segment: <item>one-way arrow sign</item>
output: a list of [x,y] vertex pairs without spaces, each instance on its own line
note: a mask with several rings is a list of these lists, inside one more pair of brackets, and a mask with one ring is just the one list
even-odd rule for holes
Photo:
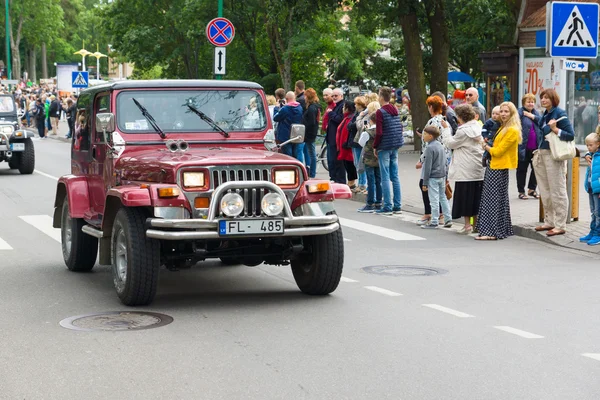
[[214,70],[214,74],[217,75],[225,75],[226,73],[226,47],[215,47]]
[[562,60],[562,69],[571,71],[584,72],[588,71],[588,62],[572,60],[564,59],[566,60]]

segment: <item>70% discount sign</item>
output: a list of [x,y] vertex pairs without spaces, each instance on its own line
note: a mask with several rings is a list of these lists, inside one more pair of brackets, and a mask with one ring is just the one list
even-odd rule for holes
[[225,75],[226,71],[226,46],[231,43],[235,35],[235,30],[233,24],[228,19],[222,18],[215,18],[209,22],[206,28],[206,35],[209,42],[215,46],[214,69],[214,74],[217,76]]

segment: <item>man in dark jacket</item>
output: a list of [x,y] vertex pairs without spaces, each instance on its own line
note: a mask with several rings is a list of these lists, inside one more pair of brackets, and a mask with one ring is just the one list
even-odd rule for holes
[[67,104],[66,116],[69,129],[69,131],[66,136],[69,140],[72,136],[75,130],[74,126],[75,122],[75,118],[77,109],[76,110],[76,105],[70,97],[66,102]]
[[[301,124],[303,112],[301,105],[296,100],[294,92],[289,91],[286,95],[286,104],[274,114],[273,121],[278,122],[278,126],[276,134],[276,139],[279,144],[290,139],[291,127],[294,124]],[[281,149],[282,153],[291,156],[292,156],[304,164],[304,143],[293,143],[285,145]]]
[[[379,101],[381,108],[376,111],[376,133],[373,146],[379,161],[383,199],[383,204],[381,209],[376,211],[376,214],[386,215],[397,214],[401,214],[401,192],[398,169],[398,149],[404,145],[403,130],[397,108],[390,103],[392,91],[389,87],[382,87],[379,91]],[[394,191],[390,192],[390,182],[393,190]]]
[[343,162],[337,159],[338,149],[337,151],[336,137],[338,128],[343,119],[343,107],[344,103],[343,98],[343,93],[341,89],[337,88],[333,90],[332,98],[335,103],[335,107],[326,114],[327,120],[326,132],[327,150],[327,157],[330,179],[331,180],[337,183],[346,183],[345,168],[344,170]]
[[58,123],[62,107],[61,106],[60,101],[55,95],[51,95],[51,101],[49,111],[49,115],[51,123],[52,131],[52,135],[58,135]]
[[303,112],[306,111],[305,89],[305,85],[304,81],[300,80],[298,80],[295,84],[295,90],[294,92],[296,96],[296,101],[302,106]]

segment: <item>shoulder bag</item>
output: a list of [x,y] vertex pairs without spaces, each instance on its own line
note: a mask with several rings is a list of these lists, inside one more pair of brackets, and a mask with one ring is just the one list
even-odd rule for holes
[[[550,132],[549,134],[545,135],[545,139],[549,142],[551,153],[554,160],[558,161],[562,161],[574,158],[576,154],[576,150],[574,140],[570,141],[565,141],[561,140],[557,134]],[[558,122],[567,117],[561,117],[555,122]]]

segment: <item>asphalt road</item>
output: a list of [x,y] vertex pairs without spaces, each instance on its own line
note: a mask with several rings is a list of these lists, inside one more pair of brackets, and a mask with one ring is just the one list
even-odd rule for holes
[[[355,213],[358,203],[337,201],[338,212],[343,219],[346,257],[343,281],[333,295],[317,298],[300,294],[287,267],[223,267],[219,262],[201,263],[192,269],[177,272],[161,271],[159,292],[152,306],[140,310],[164,313],[175,318],[171,324],[154,329],[131,332],[84,332],[65,329],[58,324],[65,318],[94,312],[131,310],[121,305],[116,297],[109,268],[97,266],[91,273],[71,273],[64,268],[58,234],[50,225],[57,176],[70,172],[69,144],[52,140],[36,141],[37,173],[23,177],[0,162],[0,399],[524,399],[600,399],[600,302],[599,298],[600,266],[597,258],[519,238],[483,243],[445,230],[423,231],[414,224],[415,216],[385,217]],[[389,276],[366,273],[363,266],[396,265],[439,269],[441,273],[430,276]]]

